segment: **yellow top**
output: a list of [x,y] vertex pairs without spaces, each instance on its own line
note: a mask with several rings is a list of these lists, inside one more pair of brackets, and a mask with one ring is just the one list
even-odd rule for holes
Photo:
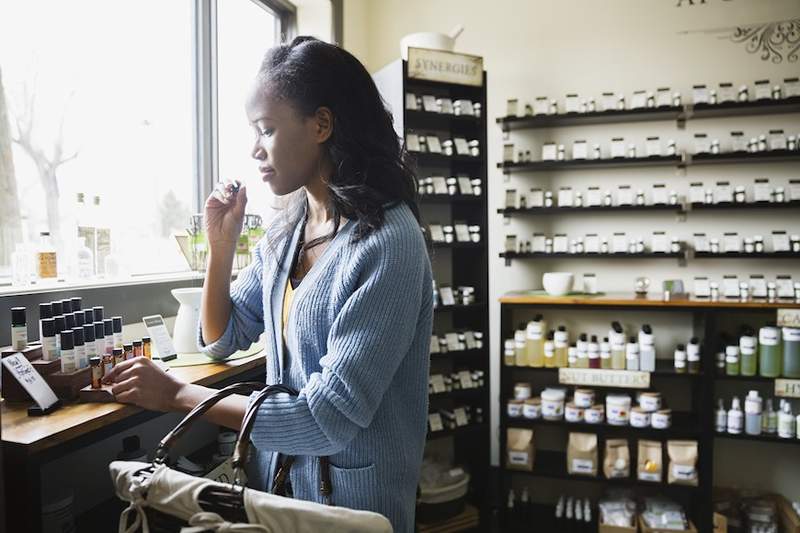
[[290,278],[287,282],[283,300],[282,317],[282,324],[283,340],[285,345],[288,328],[288,323],[289,313],[294,296],[295,290],[292,286]]

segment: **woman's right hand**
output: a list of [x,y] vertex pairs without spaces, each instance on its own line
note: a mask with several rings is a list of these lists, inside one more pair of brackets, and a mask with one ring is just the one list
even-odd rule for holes
[[237,193],[231,193],[234,184],[228,183],[223,190],[216,189],[205,202],[204,215],[206,235],[210,251],[216,251],[228,253],[233,253],[242,229],[247,201],[246,187],[242,184]]

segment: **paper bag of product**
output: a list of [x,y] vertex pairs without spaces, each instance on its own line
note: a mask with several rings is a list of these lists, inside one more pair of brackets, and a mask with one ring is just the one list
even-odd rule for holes
[[528,471],[533,471],[535,450],[534,443],[534,431],[530,429],[508,428],[507,433],[507,468]]
[[662,482],[663,463],[662,458],[662,443],[657,441],[640,440],[638,444],[638,479],[645,481]]
[[698,486],[698,481],[697,463],[698,455],[698,445],[696,441],[667,441],[667,450],[670,462],[668,472],[668,483]]
[[606,441],[604,462],[603,467],[604,474],[608,479],[617,478],[626,478],[630,476],[630,453],[627,439],[610,439]]
[[569,437],[567,455],[567,467],[568,473],[575,475],[581,475],[596,476],[598,468],[598,453],[597,446],[598,440],[596,434],[582,433],[570,433]]

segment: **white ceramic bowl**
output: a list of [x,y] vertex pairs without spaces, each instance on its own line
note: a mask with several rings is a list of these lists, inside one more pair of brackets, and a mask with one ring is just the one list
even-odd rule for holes
[[543,287],[548,294],[552,296],[562,296],[567,294],[572,288],[574,279],[574,274],[567,272],[548,272],[543,275]]

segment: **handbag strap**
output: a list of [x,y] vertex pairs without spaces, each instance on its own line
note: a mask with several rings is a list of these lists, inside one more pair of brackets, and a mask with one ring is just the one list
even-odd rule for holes
[[219,390],[196,405],[160,442],[157,448],[153,462],[155,464],[163,464],[168,456],[170,450],[175,441],[198,419],[208,411],[213,406],[223,399],[233,394],[249,394],[264,388],[264,384],[257,382],[244,382],[231,385]]
[[[271,385],[260,391],[250,403],[243,419],[241,430],[238,437],[232,458],[232,465],[234,472],[234,485],[241,486],[241,475],[243,471],[250,443],[250,437],[258,409],[268,397],[278,393],[285,393],[291,396],[298,396],[297,391],[285,385]],[[321,456],[319,460],[320,474],[320,484],[319,491],[325,503],[331,506],[333,489],[330,477],[330,461],[328,456]],[[281,495],[285,495],[285,484],[292,466],[295,460],[293,456],[287,455],[276,474],[270,492]]]

